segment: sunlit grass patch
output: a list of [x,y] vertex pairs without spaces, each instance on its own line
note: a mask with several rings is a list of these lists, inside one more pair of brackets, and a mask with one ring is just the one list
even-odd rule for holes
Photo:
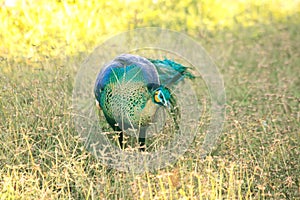
[[[299,92],[300,85],[299,74],[300,58],[299,51],[299,1],[255,1],[249,2],[241,1],[226,7],[220,1],[181,1],[177,4],[173,4],[169,1],[149,1],[126,3],[86,1],[27,1],[17,1],[14,7],[5,6],[1,0],[0,25],[0,190],[0,199],[181,199],[297,199],[300,195],[299,176],[300,172],[299,125],[300,121]],[[77,134],[73,123],[71,96],[75,74],[81,63],[90,51],[107,37],[124,30],[151,25],[160,26],[186,32],[202,43],[215,60],[225,81],[227,101],[226,120],[222,136],[212,154],[203,160],[198,153],[202,141],[200,135],[206,132],[204,123],[189,150],[172,166],[156,171],[142,174],[124,173],[108,168],[84,149]],[[157,17],[158,8],[164,11]]]
[[61,55],[71,56],[80,52],[91,52],[93,47],[101,42],[108,37],[129,29],[148,26],[156,26],[173,29],[179,31],[185,31],[196,37],[203,35],[203,33],[227,28],[232,29],[235,25],[250,26],[259,23],[263,23],[268,24],[273,21],[290,21],[290,18],[295,18],[299,20],[299,15],[300,5],[299,1],[288,0],[264,1],[234,1],[230,0],[222,1],[181,1],[175,4],[170,1],[130,1],[126,2],[118,1],[47,1],[15,0],[13,5],[8,4],[9,0],[0,2],[1,7],[0,18],[2,23],[0,24],[2,43],[1,51],[2,56],[19,56],[41,60],[41,57],[53,57]]

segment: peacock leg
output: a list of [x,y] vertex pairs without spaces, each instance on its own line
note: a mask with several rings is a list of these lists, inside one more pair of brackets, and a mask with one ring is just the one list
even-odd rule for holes
[[140,146],[139,149],[141,151],[145,151],[146,147],[145,144],[146,146],[145,142],[145,138],[138,138],[139,146]]
[[139,149],[141,151],[145,151],[146,147],[146,128],[144,127],[145,128],[140,128],[139,139],[138,137]]
[[124,138],[124,134],[122,130],[117,126],[114,126],[114,131],[117,132],[118,136],[118,141],[121,148],[122,149],[126,148],[125,147]]
[[118,133],[118,138],[121,149],[122,149],[126,148],[123,146],[125,146],[124,141],[124,136],[123,131],[122,131]]

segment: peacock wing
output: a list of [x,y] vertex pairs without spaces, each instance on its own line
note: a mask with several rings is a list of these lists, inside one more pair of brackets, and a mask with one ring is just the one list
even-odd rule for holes
[[124,121],[124,128],[140,125],[143,126],[149,123],[151,114],[156,110],[151,107],[149,113],[145,107],[151,98],[147,88],[149,84],[154,85],[158,85],[160,84],[157,70],[153,64],[145,58],[138,56],[126,54],[122,54],[105,66],[100,72],[96,80],[94,93],[98,102],[99,102],[107,121],[116,122]]

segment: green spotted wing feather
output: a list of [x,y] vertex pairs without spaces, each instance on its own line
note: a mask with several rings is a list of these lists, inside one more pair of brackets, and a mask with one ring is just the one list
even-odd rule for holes
[[127,54],[123,54],[115,59],[101,70],[97,78],[94,91],[96,98],[99,103],[108,122],[112,127],[118,124],[122,123],[122,128],[145,126],[151,122],[150,115],[153,113],[145,111],[145,108],[151,98],[149,90],[149,85],[158,87],[160,83],[157,71],[154,65],[146,59],[141,57]]

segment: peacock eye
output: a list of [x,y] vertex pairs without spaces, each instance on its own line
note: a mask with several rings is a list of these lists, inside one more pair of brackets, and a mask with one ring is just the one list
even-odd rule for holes
[[160,101],[159,96],[159,92],[157,90],[154,95],[154,101],[157,103],[161,102]]
[[164,99],[164,97],[162,93],[160,93],[159,96],[160,99]]

